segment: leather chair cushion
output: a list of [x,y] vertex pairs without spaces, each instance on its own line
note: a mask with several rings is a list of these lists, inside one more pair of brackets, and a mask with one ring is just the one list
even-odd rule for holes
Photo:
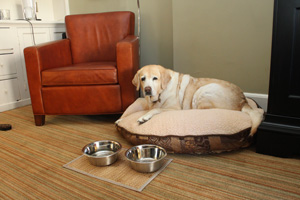
[[101,85],[114,84],[118,83],[116,63],[114,62],[92,62],[88,63],[82,63],[68,66],[49,69],[42,71],[42,86],[63,86],[86,85]]

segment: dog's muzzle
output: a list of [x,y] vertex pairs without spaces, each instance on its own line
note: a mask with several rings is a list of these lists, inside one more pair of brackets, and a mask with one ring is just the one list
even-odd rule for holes
[[146,95],[151,96],[152,94],[152,88],[149,86],[147,86],[147,88],[146,86],[144,90],[145,94]]

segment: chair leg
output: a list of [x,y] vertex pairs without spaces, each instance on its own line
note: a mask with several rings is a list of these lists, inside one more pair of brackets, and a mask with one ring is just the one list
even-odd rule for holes
[[43,126],[45,123],[45,115],[34,115],[35,125],[38,126]]

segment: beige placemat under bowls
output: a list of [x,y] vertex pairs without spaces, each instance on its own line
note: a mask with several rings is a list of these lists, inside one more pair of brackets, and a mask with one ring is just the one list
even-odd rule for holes
[[137,191],[141,192],[153,179],[163,171],[172,160],[172,159],[164,158],[164,163],[161,168],[157,171],[152,173],[141,173],[134,170],[130,167],[130,165],[126,159],[125,154],[126,149],[122,148],[119,154],[118,160],[110,166],[99,167],[91,165],[88,160],[86,156],[82,155],[68,163],[63,166],[64,167],[86,175],[105,181]]

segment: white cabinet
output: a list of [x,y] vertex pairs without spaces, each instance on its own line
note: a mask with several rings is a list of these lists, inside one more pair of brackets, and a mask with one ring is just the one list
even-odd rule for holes
[[11,48],[6,50],[12,50],[10,51],[4,51],[7,49],[0,49],[0,79],[5,79],[5,77],[12,77],[16,76],[17,72],[17,67],[15,57],[15,53],[12,51],[15,49]]
[[64,29],[66,28],[52,28],[48,29],[50,30],[50,39],[51,41],[58,40],[62,38],[62,34],[67,31]]
[[[18,39],[16,30],[12,27],[6,26],[0,26],[0,79],[4,79],[13,78],[17,77],[17,69],[16,56],[16,52],[18,52],[18,43],[16,42],[11,42],[11,40],[13,41],[17,41]],[[7,39],[10,38],[10,40]]]
[[1,22],[0,20],[0,112],[7,110],[30,104],[30,99],[23,51],[26,47],[35,45],[33,41],[34,39],[36,44],[39,44],[60,39],[62,38],[62,33],[65,32],[65,27],[64,23],[47,23],[35,21],[32,21],[33,27],[33,32],[29,23],[25,21],[9,21]]
[[10,78],[12,79],[2,80],[0,82],[0,105],[6,105],[7,103],[14,102],[18,102],[21,98],[20,92],[19,89],[19,83],[17,78]]
[[22,49],[28,46],[34,45],[33,39],[34,41],[35,39],[35,43],[38,44],[50,41],[50,37],[49,28],[41,28],[37,27],[39,28],[34,28],[34,34],[32,34],[32,32],[30,28],[18,28],[18,34],[20,42],[20,45],[21,49]]
[[19,75],[18,62],[17,56],[19,50],[17,33],[15,27],[5,25],[0,27],[0,111],[5,110],[9,107],[9,105],[6,109],[4,105],[8,105],[12,102],[17,102],[21,100],[21,95],[19,86],[18,73]]

